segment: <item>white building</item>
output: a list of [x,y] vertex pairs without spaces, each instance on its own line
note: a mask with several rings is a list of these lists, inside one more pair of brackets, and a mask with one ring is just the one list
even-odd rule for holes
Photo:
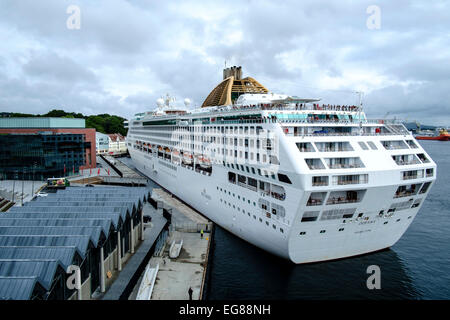
[[120,154],[125,153],[127,152],[127,148],[125,140],[125,137],[120,134],[116,133],[118,134],[110,134],[108,135],[109,139],[109,149],[108,153],[111,154]]
[[96,132],[96,153],[99,154],[108,154],[109,150],[109,139],[110,141],[109,135],[98,132]]

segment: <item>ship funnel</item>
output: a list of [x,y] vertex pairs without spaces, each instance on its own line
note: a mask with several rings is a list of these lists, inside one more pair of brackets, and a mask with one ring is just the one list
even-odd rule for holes
[[241,66],[235,67],[237,66],[232,66],[234,67],[226,68],[223,71],[223,79],[226,79],[232,76],[233,76],[235,80],[241,80],[242,78],[242,68]]

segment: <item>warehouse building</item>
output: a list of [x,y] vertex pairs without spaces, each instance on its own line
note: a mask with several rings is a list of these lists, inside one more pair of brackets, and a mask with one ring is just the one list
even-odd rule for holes
[[[39,299],[43,300],[82,299],[91,299],[93,294],[105,292],[112,282],[116,274],[122,270],[122,266],[133,254],[137,245],[143,240],[143,205],[148,199],[150,191],[146,188],[104,187],[87,188],[81,187],[69,187],[53,194],[31,201],[20,207],[13,207],[7,212],[0,215],[0,299]],[[71,274],[66,272],[71,265],[79,267],[81,278],[81,288],[69,288],[66,283]]]

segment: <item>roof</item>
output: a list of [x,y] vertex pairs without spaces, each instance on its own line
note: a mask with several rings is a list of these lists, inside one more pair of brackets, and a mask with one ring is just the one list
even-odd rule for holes
[[[86,206],[81,207],[49,206],[51,207],[28,206],[26,207],[13,207],[4,215],[5,217],[9,214],[14,214],[15,218],[19,216],[17,214],[29,213],[34,214],[41,214],[45,213],[50,214],[54,214],[69,213],[69,215],[63,216],[67,218],[71,217],[71,214],[119,214],[122,219],[125,220],[127,216],[131,216],[132,211],[131,211],[126,207],[84,207]],[[21,208],[17,211],[16,208]]]
[[246,93],[269,93],[268,89],[266,88],[253,78],[249,77],[241,79],[241,69],[239,66],[237,69],[235,67],[224,70],[224,80],[220,83],[212,90],[203,103],[202,106],[203,107],[226,105],[231,105],[236,98],[240,95]]
[[65,118],[43,117],[20,117],[18,118],[0,118],[0,128],[54,128],[85,128],[85,119],[73,118]]
[[69,187],[64,190],[59,190],[55,193],[50,193],[44,198],[38,198],[21,206],[12,207],[8,212],[0,214],[0,299],[31,299],[34,291],[37,298],[47,299],[47,293],[53,289],[52,284],[58,272],[64,272],[69,265],[83,261],[91,248],[97,248],[103,245],[103,241],[110,236],[111,231],[120,230],[124,221],[133,215],[136,211],[149,196],[149,190],[144,188],[108,187],[104,188],[100,187],[91,188]]
[[62,246],[44,247],[34,246],[27,247],[11,246],[9,247],[0,247],[0,259],[2,260],[6,259],[17,260],[59,260],[66,271],[68,266],[72,264],[76,256],[82,257],[82,255],[76,247],[72,246]]
[[18,226],[31,227],[42,226],[40,227],[74,226],[78,227],[82,226],[89,227],[101,227],[103,232],[107,236],[109,233],[110,229],[115,227],[110,219],[60,219],[52,217],[48,218],[9,218],[5,218],[0,216],[0,227],[5,226],[12,226],[16,227]]
[[72,212],[32,212],[26,211],[28,212],[18,212],[14,214],[14,218],[9,218],[9,215],[0,215],[0,225],[20,225],[22,223],[19,221],[9,224],[7,222],[3,222],[3,220],[8,221],[15,220],[45,220],[47,219],[56,223],[60,220],[69,220],[74,221],[75,219],[77,225],[82,224],[84,220],[92,220],[111,221],[115,229],[119,228],[123,221],[122,216],[118,213],[104,213],[88,212],[84,213]]
[[[16,236],[67,236],[65,235],[74,236],[89,236],[94,245],[97,246],[98,242],[101,238],[101,234],[102,232],[101,227],[86,227],[66,226],[62,227],[56,226],[43,226],[45,227],[37,226],[30,227],[28,226],[0,226],[0,236],[11,235]],[[104,239],[106,234],[103,234]]]
[[38,281],[36,276],[33,277],[0,277],[0,300],[27,300],[31,299],[36,286],[43,288]]
[[46,290],[51,290],[53,280],[58,267],[60,267],[62,272],[64,272],[64,268],[58,260],[16,260],[2,259],[0,262],[0,277],[36,277]]
[[45,247],[62,246],[72,246],[76,247],[83,257],[84,257],[89,247],[90,237],[86,235],[66,235],[62,236],[60,235],[56,236],[34,235],[33,236],[27,235],[0,235],[0,247],[21,246],[29,247],[30,246],[41,246]]
[[108,134],[109,138],[114,142],[121,141],[125,141],[125,137],[118,133],[114,134]]

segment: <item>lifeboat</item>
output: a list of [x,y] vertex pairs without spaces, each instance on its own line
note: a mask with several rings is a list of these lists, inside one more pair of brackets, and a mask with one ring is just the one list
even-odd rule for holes
[[167,153],[171,153],[171,152],[170,148],[166,147],[165,149],[164,147],[164,151]]
[[180,154],[178,150],[175,149],[173,152],[174,157],[175,156],[179,156],[179,154]]
[[209,167],[211,166],[211,162],[208,158],[203,156],[199,156],[198,158],[198,162],[200,166],[205,167],[203,168]]
[[191,164],[189,163],[192,163],[193,158],[192,154],[191,154],[187,152],[186,151],[183,155],[183,162]]

